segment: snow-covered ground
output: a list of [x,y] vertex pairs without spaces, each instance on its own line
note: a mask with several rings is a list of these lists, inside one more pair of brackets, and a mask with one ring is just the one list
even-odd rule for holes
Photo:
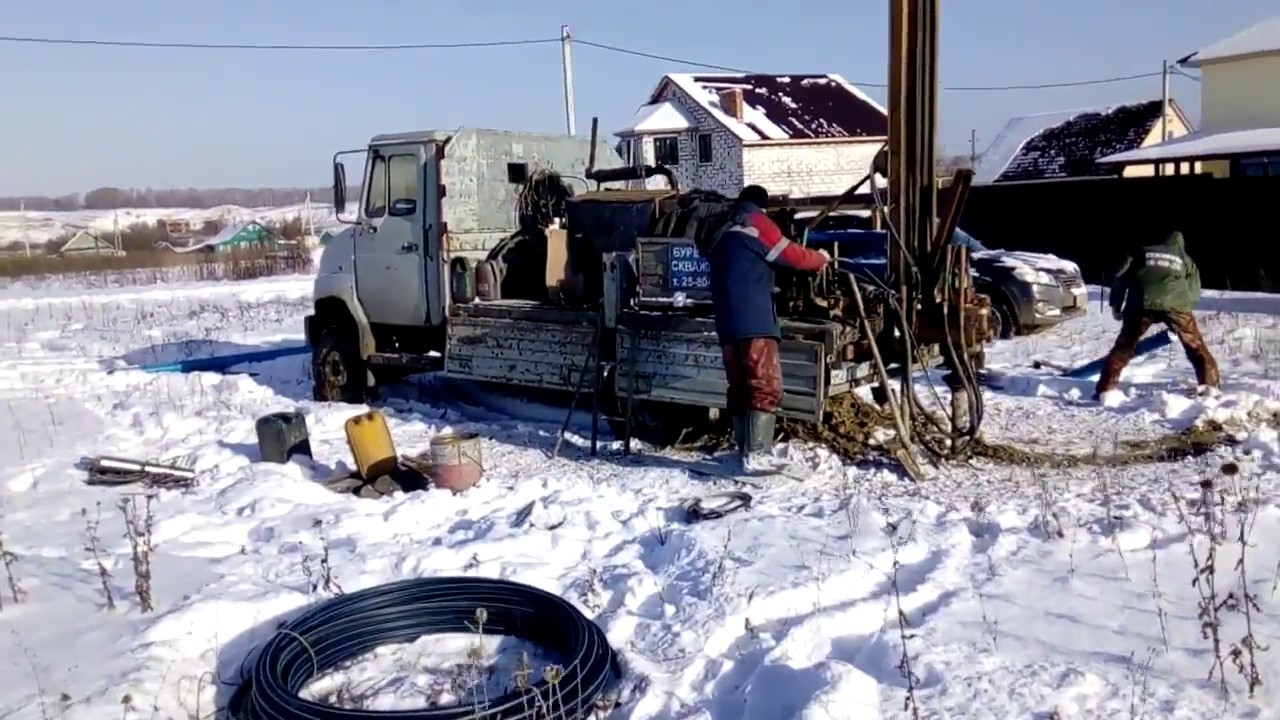
[[[117,214],[121,228],[137,223],[151,224],[159,220],[188,220],[195,226],[211,220],[221,219],[233,222],[282,222],[304,214],[304,203],[279,207],[249,208],[227,205],[204,209],[164,208],[123,208],[118,211],[106,210],[87,210],[60,212],[16,211],[0,211],[0,248],[16,246],[21,247],[25,241],[33,245],[43,243],[83,229],[109,234],[114,228]],[[331,207],[323,203],[314,203],[311,208],[311,217],[317,233],[338,225]]]
[[[402,453],[419,451],[441,430],[474,428],[485,435],[486,481],[464,495],[436,491],[372,500],[334,494],[316,484],[350,463],[341,424],[361,408],[311,402],[305,356],[257,364],[254,375],[155,375],[108,368],[242,347],[297,342],[310,288],[306,277],[145,290],[58,291],[0,290],[0,526],[6,561],[0,568],[0,716],[16,718],[206,718],[226,697],[244,656],[287,614],[338,591],[431,574],[469,574],[516,579],[562,594],[600,624],[628,666],[617,718],[826,719],[911,717],[964,718],[1266,718],[1280,709],[1280,650],[1256,652],[1262,684],[1251,699],[1230,655],[1249,633],[1264,647],[1280,638],[1277,566],[1280,559],[1280,448],[1271,416],[1280,408],[1280,296],[1207,297],[1202,322],[1223,369],[1225,394],[1192,401],[1181,383],[1191,374],[1177,347],[1134,361],[1125,398],[1103,406],[1087,401],[1090,383],[1065,381],[1029,367],[1033,357],[1069,364],[1101,355],[1118,328],[1098,311],[1046,334],[993,345],[990,364],[1003,371],[1006,389],[987,393],[985,432],[993,438],[1086,451],[1216,418],[1238,431],[1243,443],[1196,460],[1116,469],[1049,470],[977,465],[945,469],[917,487],[886,470],[843,464],[819,447],[781,447],[810,477],[805,483],[779,479],[756,491],[753,509],[696,525],[683,522],[678,504],[721,486],[686,471],[693,458],[673,453],[587,456],[581,418],[559,460],[548,456],[564,411],[436,383],[383,407]],[[94,454],[188,460],[201,474],[196,488],[160,492],[154,504],[153,612],[142,613],[119,504],[125,491],[85,487],[75,461]],[[458,692],[458,665],[467,665],[470,639],[388,650],[313,692],[373,696],[378,707],[411,705]],[[259,463],[253,421],[263,413],[298,408],[307,413],[315,462]],[[1230,697],[1221,698],[1199,607],[1212,575],[1216,600],[1235,599],[1214,612]],[[85,533],[93,523],[113,610]],[[1216,505],[1197,510],[1203,480],[1212,480]],[[487,682],[509,685],[514,671],[509,657]],[[1209,556],[1205,514],[1222,540]],[[1237,568],[1244,526],[1248,561]]]

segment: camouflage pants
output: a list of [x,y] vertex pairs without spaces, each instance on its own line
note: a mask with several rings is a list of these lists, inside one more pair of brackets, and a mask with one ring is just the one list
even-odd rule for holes
[[1195,371],[1198,384],[1217,387],[1221,384],[1216,362],[1207,346],[1192,313],[1184,312],[1143,311],[1126,314],[1123,319],[1121,329],[1113,347],[1105,358],[1096,389],[1097,394],[1114,388],[1123,370],[1135,355],[1138,342],[1154,323],[1161,322],[1177,337]]
[[769,413],[776,412],[783,392],[778,340],[769,337],[746,338],[722,347],[722,356],[727,382],[727,410],[732,414],[744,413],[751,410]]

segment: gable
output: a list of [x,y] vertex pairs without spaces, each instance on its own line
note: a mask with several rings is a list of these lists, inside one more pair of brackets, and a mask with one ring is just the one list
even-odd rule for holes
[[104,240],[89,232],[83,230],[75,234],[71,239],[67,241],[59,251],[63,253],[79,251],[114,251],[114,246]]
[[1280,15],[1257,23],[1227,38],[1218,41],[1207,46],[1179,61],[1184,67],[1199,68],[1205,65],[1215,63],[1280,53]]

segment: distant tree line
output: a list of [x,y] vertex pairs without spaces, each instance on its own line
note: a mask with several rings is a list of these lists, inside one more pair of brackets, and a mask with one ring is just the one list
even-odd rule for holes
[[[100,187],[83,194],[71,194],[60,196],[26,196],[0,197],[0,211],[14,211],[24,208],[30,211],[108,210],[127,208],[183,208],[204,209],[225,205],[244,207],[276,207],[302,203],[309,192],[314,203],[325,204],[332,202],[332,188],[204,188],[169,189]],[[350,188],[348,198],[356,197],[358,188]]]

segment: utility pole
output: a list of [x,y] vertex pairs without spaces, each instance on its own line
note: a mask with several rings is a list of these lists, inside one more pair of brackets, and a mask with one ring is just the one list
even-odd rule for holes
[[[1162,94],[1160,127],[1161,131],[1160,143],[1164,143],[1168,138],[1168,117],[1170,110],[1170,68],[1168,60],[1162,61]],[[1156,164],[1156,176],[1164,175],[1165,164]]]
[[977,162],[976,144],[977,140],[976,128],[971,129],[970,140],[970,169],[976,170]]
[[572,136],[576,135],[575,108],[572,65],[572,39],[568,25],[561,25],[562,73],[563,80],[566,123],[567,135]]

